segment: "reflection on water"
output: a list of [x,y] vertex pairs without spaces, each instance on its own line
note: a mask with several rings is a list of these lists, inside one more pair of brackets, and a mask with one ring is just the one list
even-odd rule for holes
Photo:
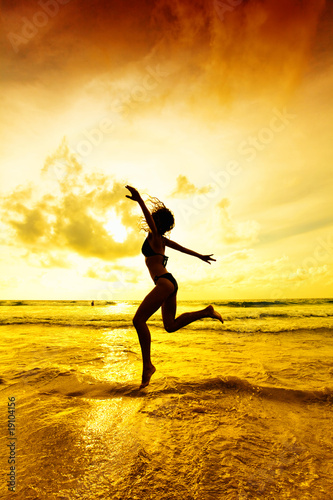
[[39,498],[86,499],[110,498],[114,499],[150,498],[175,499],[251,498],[276,499],[299,498],[328,498],[332,460],[331,408],[324,402],[303,406],[296,400],[285,401],[258,397],[255,391],[243,391],[236,387],[207,382],[203,387],[184,385],[180,391],[165,390],[159,383],[157,391],[112,397],[107,390],[104,398],[102,387],[98,398],[89,398],[86,394],[64,398],[57,395],[39,396],[37,405],[31,405],[22,397],[19,406],[27,418],[25,423],[20,422],[20,491],[23,499]]
[[[299,303],[295,304],[266,306],[264,320],[255,304],[240,307],[231,304],[227,313],[233,326],[218,327],[208,319],[173,334],[165,333],[158,316],[151,321],[152,343],[152,358],[157,369],[148,388],[139,391],[142,365],[139,343],[131,322],[134,305],[95,307],[61,305],[44,308],[37,303],[35,313],[24,313],[29,306],[17,305],[0,338],[1,407],[0,430],[1,449],[6,450],[8,429],[5,413],[8,395],[17,399],[17,429],[18,443],[17,498],[24,500],[83,499],[141,500],[292,499],[330,499],[333,468],[332,404],[333,396],[332,374],[333,344],[332,330],[324,328],[323,304],[317,304],[315,310]],[[283,324],[295,324],[301,314],[305,322],[320,321],[314,329],[299,328],[295,331],[283,331],[277,315],[284,313]],[[3,481],[0,487],[0,498],[13,500]],[[251,326],[260,324],[272,325],[270,332],[254,331]],[[1,470],[8,471],[7,457],[5,452],[0,455]],[[22,320],[24,315],[31,323],[13,324],[15,318]],[[242,329],[234,330],[241,317]],[[59,326],[63,319],[68,326]]]

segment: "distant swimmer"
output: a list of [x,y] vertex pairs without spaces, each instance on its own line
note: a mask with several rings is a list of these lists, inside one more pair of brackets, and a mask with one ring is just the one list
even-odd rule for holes
[[176,318],[177,296],[178,285],[173,275],[167,272],[166,266],[168,258],[165,254],[165,246],[181,252],[198,258],[205,262],[216,261],[211,255],[202,255],[194,251],[190,250],[163,236],[173,229],[175,223],[173,213],[161,202],[156,198],[151,199],[153,207],[151,213],[137,190],[133,187],[126,185],[131,194],[125,196],[138,203],[142,210],[145,222],[144,228],[148,233],[142,247],[142,252],[145,257],[145,261],[155,286],[140,305],[133,319],[133,323],[138,335],[142,353],[143,367],[141,389],[148,385],[152,376],[156,369],[151,360],[151,336],[146,321],[161,307],[164,327],[167,332],[174,332],[187,325],[202,318],[214,318],[223,323],[221,315],[210,305],[204,309],[197,311],[184,313]]

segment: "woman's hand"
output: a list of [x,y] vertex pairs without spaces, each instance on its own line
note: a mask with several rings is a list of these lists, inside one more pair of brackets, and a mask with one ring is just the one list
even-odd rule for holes
[[134,201],[139,202],[141,199],[141,197],[139,193],[135,188],[128,185],[124,186],[130,191],[131,195],[132,196],[126,195],[127,199],[128,198]]
[[212,258],[213,253],[209,255],[200,255],[199,258],[204,261],[210,264],[212,263],[209,261],[216,261],[216,259]]

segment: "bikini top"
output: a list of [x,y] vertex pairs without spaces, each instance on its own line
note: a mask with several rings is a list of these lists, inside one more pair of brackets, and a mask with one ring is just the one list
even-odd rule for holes
[[161,255],[163,258],[163,266],[165,267],[167,263],[168,259],[168,257],[163,254],[159,253],[156,253],[151,247],[147,237],[144,242],[141,250],[144,256],[147,257],[158,255]]

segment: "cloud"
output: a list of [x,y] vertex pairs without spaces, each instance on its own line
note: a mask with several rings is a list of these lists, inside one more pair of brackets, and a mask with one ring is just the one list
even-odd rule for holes
[[244,1],[240,2],[221,19],[218,4],[226,5],[226,2],[212,2],[185,0],[161,0],[155,3],[153,18],[163,36],[158,53],[170,57],[174,62],[178,61],[178,70],[173,83],[173,92],[175,97],[179,95],[194,109],[206,112],[201,102],[210,103],[209,114],[219,113],[216,105],[228,105],[247,96],[257,96],[260,88],[260,95],[269,97],[278,101],[287,97],[297,86],[311,56],[310,50],[325,2],[310,0],[303,2],[284,0],[278,3],[274,0],[265,0],[260,2]]
[[[4,222],[13,231],[16,244],[23,246],[31,253],[49,252],[49,256],[44,258],[44,265],[50,265],[57,262],[51,253],[63,250],[76,253],[84,257],[97,257],[106,261],[135,255],[139,252],[138,217],[131,212],[133,207],[125,196],[124,184],[114,181],[111,186],[111,179],[106,175],[97,173],[85,174],[81,165],[69,150],[64,140],[55,154],[46,159],[42,173],[51,184],[53,194],[41,194],[38,186],[20,187],[4,199],[2,210],[5,215]],[[112,219],[117,224],[121,224],[126,228],[127,236],[124,242],[116,241],[110,234],[105,226],[107,224],[112,227]],[[62,169],[57,168],[60,162]]]
[[35,252],[27,251],[25,257],[26,261],[33,267],[39,267],[47,269],[52,268],[60,268],[69,269],[73,266],[66,251],[53,251],[41,252],[36,248]]
[[268,287],[274,291],[278,286],[285,285],[287,273],[284,266],[288,265],[289,259],[286,255],[272,260],[263,260],[250,250],[244,251],[237,251],[230,254],[214,263],[214,276],[205,272],[204,268],[197,270],[195,277],[187,276],[185,284],[185,289],[189,291],[194,288],[199,279],[201,288],[208,287],[212,290],[216,289],[221,292],[225,289],[232,289],[233,293],[236,285],[239,292],[242,288],[251,289],[260,289]]
[[[40,2],[19,0],[15,2],[3,2],[2,19],[5,35],[1,43],[5,56],[3,82],[31,84],[51,89],[54,101],[67,100],[83,85],[101,77],[108,80],[117,95],[131,73],[135,75],[139,66],[145,68],[150,65],[173,66],[176,70],[166,86],[162,84],[159,90],[160,100],[168,99],[205,113],[202,102],[211,102],[210,113],[217,112],[216,104],[228,104],[247,95],[267,94],[284,98],[297,84],[309,61],[319,21],[325,6],[325,0],[306,0],[302,2],[286,0],[265,0],[258,2],[244,0],[221,17],[220,5],[226,2],[199,0],[115,0],[111,1],[71,0],[60,7],[55,15],[45,14]],[[13,46],[10,34],[26,38],[26,42]],[[38,11],[47,18],[43,26],[38,17]],[[66,86],[66,93],[60,91],[57,100],[55,90]],[[322,50],[319,56],[328,57]]]
[[226,255],[222,257],[223,264],[228,264],[236,262],[250,259],[253,255],[253,250],[251,249],[240,249],[242,250],[237,250]]
[[181,198],[192,196],[196,194],[204,194],[210,191],[211,187],[209,186],[205,186],[201,188],[197,188],[194,184],[190,183],[190,182],[187,177],[183,175],[179,175],[177,178],[177,185],[173,192],[172,192],[170,196],[173,197],[183,197]]
[[134,284],[138,282],[141,272],[135,269],[126,266],[116,265],[103,265],[97,262],[91,267],[89,267],[85,274],[86,277],[103,281],[109,282],[130,283]]
[[235,223],[230,216],[228,210],[230,203],[229,199],[223,198],[218,204],[217,206],[219,210],[221,227],[222,229],[222,241],[229,245],[247,245],[256,242],[260,229],[260,225],[255,220],[251,220],[239,223]]
[[[50,69],[57,71],[72,68],[72,78],[98,72],[102,70],[123,67],[127,62],[140,58],[150,51],[153,42],[152,37],[156,38],[156,33],[146,29],[145,21],[149,20],[149,2],[128,1],[125,6],[121,0],[105,1],[85,0],[71,0],[64,5],[55,0],[52,5],[59,4],[52,16],[48,10],[45,1],[22,0],[14,2],[3,2],[2,18],[7,40],[7,56],[9,60],[20,60],[20,68],[11,68],[13,77],[18,76],[33,80],[37,71],[42,79],[50,79]],[[30,65],[31,73],[21,71],[27,69]],[[22,39],[15,41],[13,34]],[[95,65],[87,64],[95,60]],[[44,23],[40,20],[44,16]]]
[[287,272],[284,277],[288,283],[296,283],[306,281],[315,282],[325,276],[329,276],[329,269],[327,265],[318,266],[307,268],[300,268],[296,266],[293,272]]

